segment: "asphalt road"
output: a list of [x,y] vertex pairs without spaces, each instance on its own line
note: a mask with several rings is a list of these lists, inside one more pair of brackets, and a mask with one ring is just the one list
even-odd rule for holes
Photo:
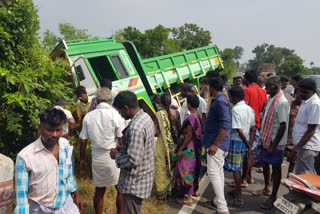
[[[215,213],[215,211],[206,207],[204,203],[208,200],[212,200],[214,196],[214,193],[210,182],[208,176],[204,175],[201,180],[199,192],[202,194],[200,198],[194,198],[194,203],[189,206],[183,206],[176,203],[172,200],[168,202],[170,207],[166,210],[165,214],[198,214]],[[235,208],[229,207],[231,213],[244,213],[248,214],[271,213],[275,213],[277,209],[267,210],[269,211],[264,210],[259,207],[260,203],[264,202],[268,198],[265,196],[253,196],[252,192],[264,188],[264,182],[262,173],[256,173],[257,168],[253,168],[253,173],[254,183],[249,185],[248,188],[243,188],[242,191],[243,199],[245,200],[245,204],[244,208]],[[287,194],[288,190],[285,186],[281,185],[277,196]],[[225,172],[225,183],[232,181],[232,172]],[[285,177],[287,175],[288,165],[286,162],[282,169],[282,177]],[[231,196],[228,195],[227,192],[232,189],[225,184],[225,195],[227,200],[231,199]]]

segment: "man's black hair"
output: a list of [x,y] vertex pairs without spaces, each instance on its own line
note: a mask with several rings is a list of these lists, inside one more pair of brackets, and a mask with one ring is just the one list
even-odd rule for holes
[[205,84],[209,85],[209,78],[205,76],[206,77],[202,77],[199,82],[201,84]]
[[269,73],[268,72],[267,77],[273,76],[273,73]]
[[283,82],[289,82],[289,78],[287,76],[281,75],[280,77],[280,81]]
[[67,101],[63,98],[58,98],[55,103],[55,105],[60,106],[62,106],[67,105]]
[[220,75],[218,71],[216,71],[210,70],[212,71],[208,71],[206,75],[207,78],[212,79],[210,78],[220,77]]
[[314,80],[311,78],[304,78],[306,79],[301,79],[303,80],[299,81],[299,87],[305,89],[310,90],[316,92],[317,90],[317,88],[315,80]]
[[228,83],[228,77],[225,73],[224,75],[221,75],[222,80],[226,83],[227,81]]
[[104,79],[100,81],[100,87],[105,87],[110,89],[111,91],[112,89],[112,82],[108,79]]
[[46,108],[45,112],[44,112],[40,114],[40,124],[47,124],[51,127],[56,127],[60,126],[62,122],[65,123],[67,122],[67,119],[65,114],[62,110],[51,107],[47,109]]
[[297,82],[301,81],[302,79],[303,81],[303,77],[299,74],[292,76],[291,79],[296,81]]
[[158,94],[156,94],[155,96],[154,94],[153,101],[160,100],[161,98],[162,97]]
[[194,85],[187,83],[185,83],[180,86],[180,91],[190,92],[194,92]]
[[222,91],[223,89],[224,83],[221,77],[214,77],[216,78],[212,78],[210,81],[210,89],[212,86],[215,90],[219,91]]
[[243,80],[242,76],[235,76],[237,77],[233,77],[233,81],[237,81],[235,80],[239,79]]
[[76,94],[77,97],[79,97],[83,94],[87,94],[86,90],[84,86],[79,86],[75,89],[74,94]]
[[113,105],[116,109],[121,109],[127,106],[130,108],[135,108],[139,106],[139,101],[138,103],[137,97],[133,92],[127,91],[123,91],[116,96],[114,100]]
[[250,71],[246,71],[244,76],[248,82],[249,81],[251,83],[256,83],[257,81],[258,76],[257,72],[253,70],[248,70]]
[[200,101],[198,96],[196,95],[189,95],[187,98],[187,104],[189,104],[192,106],[190,107],[197,108],[198,108],[200,104]]
[[266,79],[262,76],[259,76],[256,83],[260,84],[259,83],[265,84],[266,83]]
[[243,100],[245,98],[245,94],[244,89],[240,86],[236,86],[232,87],[229,91],[230,97],[233,97],[239,99],[239,100]]

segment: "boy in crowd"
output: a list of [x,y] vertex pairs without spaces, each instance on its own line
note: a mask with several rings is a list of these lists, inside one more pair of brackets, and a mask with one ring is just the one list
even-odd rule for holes
[[229,95],[231,103],[234,104],[232,111],[232,128],[230,136],[230,144],[228,153],[225,164],[225,168],[233,172],[234,184],[235,188],[232,192],[235,198],[227,203],[229,206],[240,207],[244,207],[244,202],[242,198],[241,191],[241,170],[242,166],[246,153],[247,149],[251,149],[253,141],[255,137],[255,133],[256,129],[255,124],[255,115],[253,109],[244,102],[245,93],[242,87],[236,86],[229,90]]
[[[200,101],[200,104],[197,110],[198,110],[198,112],[201,116],[201,124],[203,125],[206,118],[206,103],[205,99],[204,99],[197,94],[197,90],[195,86],[191,84],[187,83],[184,83],[180,88],[181,94],[186,100],[188,95],[197,95]],[[187,102],[184,102],[181,108],[180,113],[181,123],[182,125],[184,121],[190,113],[187,106]]]
[[63,124],[65,125],[63,127],[62,137],[66,138],[66,139],[70,140],[71,136],[72,138],[73,130],[75,125],[75,121],[73,117],[71,112],[70,111],[66,109],[67,105],[67,101],[63,98],[58,98],[55,103],[54,108],[62,110],[65,114],[67,118],[67,122]]
[[281,84],[281,89],[285,97],[289,103],[289,105],[291,105],[292,99],[292,97],[290,93],[286,90],[289,80],[289,78],[285,76],[281,75],[283,76],[280,76]]
[[78,103],[78,107],[77,112],[79,116],[80,114],[80,119],[84,119],[83,118],[88,112],[91,105],[92,98],[91,98],[87,95],[86,88],[84,86],[80,86],[75,89],[74,93],[79,101]]

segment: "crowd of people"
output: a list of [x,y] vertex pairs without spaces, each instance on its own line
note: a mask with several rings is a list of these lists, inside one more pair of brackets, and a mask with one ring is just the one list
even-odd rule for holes
[[[254,71],[247,71],[244,75],[233,78],[233,83],[229,86],[227,76],[211,70],[199,82],[201,90],[199,94],[196,85],[185,83],[180,86],[180,91],[184,101],[181,107],[170,93],[154,96],[154,105],[157,111],[154,119],[140,108],[136,95],[128,91],[121,92],[115,96],[112,92],[112,82],[104,81],[96,92],[94,98],[88,96],[85,88],[80,85],[74,92],[79,101],[77,110],[81,123],[79,139],[80,145],[80,173],[87,170],[86,151],[88,142],[91,148],[93,184],[96,186],[93,201],[95,212],[99,214],[103,213],[103,198],[107,187],[115,186],[117,190],[117,213],[140,213],[142,201],[154,193],[159,200],[167,200],[172,197],[178,204],[193,204],[193,197],[199,196],[199,185],[202,170],[205,169],[213,187],[214,197],[205,203],[209,207],[216,209],[218,214],[229,214],[229,207],[244,207],[245,203],[242,197],[241,189],[255,182],[251,172],[254,165],[262,168],[265,184],[263,188],[252,193],[255,196],[270,196],[259,206],[263,209],[272,209],[277,196],[282,176],[281,170],[288,143],[292,149],[287,155],[290,164],[288,172],[316,174],[315,157],[319,155],[320,147],[320,100],[316,93],[317,87],[314,80],[297,75],[290,79],[284,76],[272,75],[265,79]],[[39,138],[19,152],[16,162],[15,189],[15,213],[81,213],[83,206],[74,177],[73,170],[72,146],[68,141],[72,135],[75,123],[70,111],[66,110],[66,99],[60,98],[56,102],[54,107],[48,109],[40,115],[38,134]],[[225,200],[225,179],[224,170],[232,171],[234,181],[226,184],[234,188],[229,193],[234,197],[229,202]],[[293,90],[289,90],[287,86],[290,80]]]

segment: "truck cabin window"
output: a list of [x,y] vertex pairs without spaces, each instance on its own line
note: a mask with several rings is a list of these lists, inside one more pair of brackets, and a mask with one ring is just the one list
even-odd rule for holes
[[75,67],[76,74],[79,81],[83,81],[85,78],[81,65],[79,65]]
[[114,55],[110,55],[110,57],[119,74],[121,78],[122,79],[127,78],[129,77],[128,73],[125,68],[119,56],[120,55],[115,54]]
[[115,73],[107,57],[108,56],[100,56],[98,57],[88,58],[88,60],[95,74],[99,81],[100,83],[103,79],[107,79],[111,81],[115,81],[119,79],[118,78]]
[[90,73],[85,62],[83,58],[80,58],[76,60],[74,64],[74,70],[78,80],[80,86],[81,85],[82,85],[87,88],[88,92],[89,95],[91,90],[91,89],[96,88],[96,85],[91,74]]

